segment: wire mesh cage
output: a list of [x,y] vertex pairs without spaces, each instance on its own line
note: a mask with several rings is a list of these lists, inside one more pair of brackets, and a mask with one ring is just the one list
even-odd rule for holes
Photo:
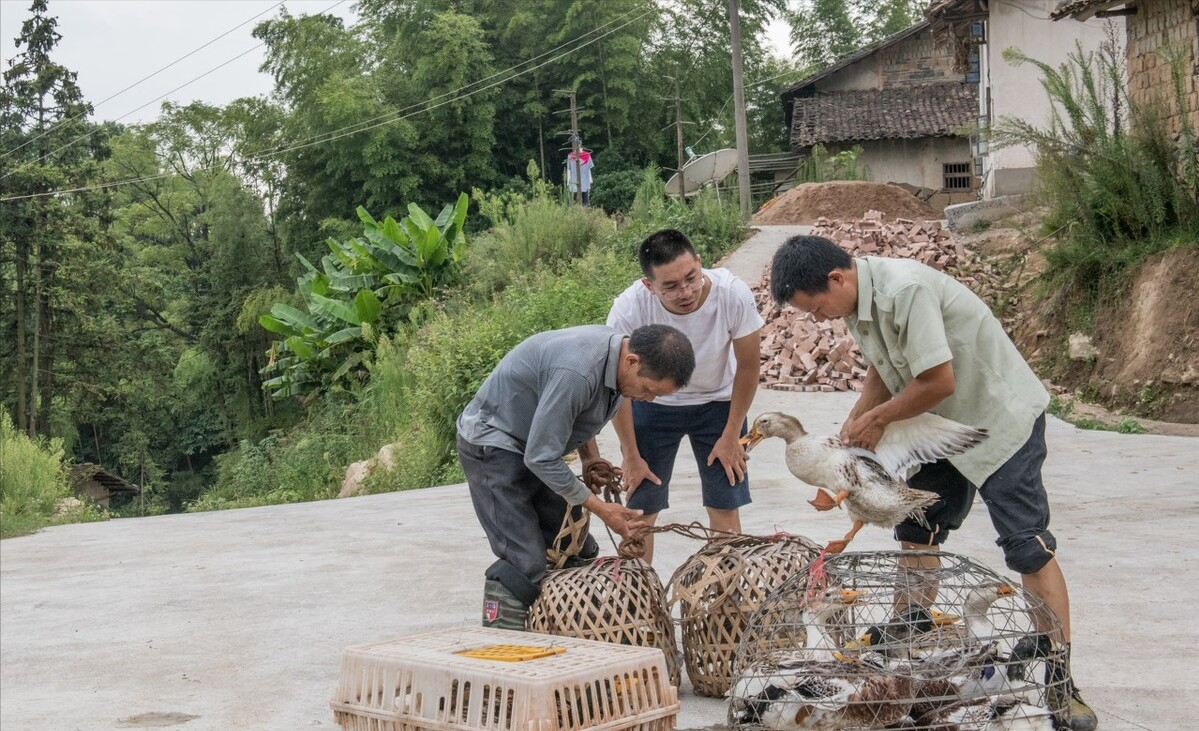
[[790,578],[807,567],[819,554],[819,546],[802,536],[780,534],[772,537],[740,536],[713,540],[694,554],[676,570],[670,581],[670,602],[679,604],[683,653],[688,675],[697,694],[714,697],[724,696],[731,684],[736,653],[749,617],[773,592]]
[[666,600],[666,592],[657,574],[650,565],[639,559],[600,558],[585,566],[549,571],[542,583],[541,593],[530,609],[527,624],[529,631],[628,645],[660,648],[663,652],[671,684],[677,687],[681,678],[674,627]]
[[1065,717],[1069,703],[1068,664],[1059,621],[1042,600],[969,558],[947,552],[853,552],[822,557],[778,588],[749,620],[736,657],[737,678],[730,691],[728,726],[743,729],[904,729],[910,731],[1053,731],[1053,717]]

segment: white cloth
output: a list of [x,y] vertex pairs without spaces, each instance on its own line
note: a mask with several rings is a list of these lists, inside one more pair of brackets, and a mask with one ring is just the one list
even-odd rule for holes
[[[581,192],[589,192],[592,184],[592,169],[594,165],[593,160],[591,156],[587,156],[585,161],[578,162],[577,171],[582,182]],[[569,191],[573,193],[578,191],[576,180],[576,162],[569,158],[566,163],[567,171],[567,183]]]
[[711,291],[701,307],[696,311],[682,315],[669,312],[640,279],[629,287],[615,299],[607,319],[607,326],[626,334],[646,324],[663,324],[673,326],[687,335],[695,351],[696,366],[689,384],[673,394],[656,398],[655,404],[678,406],[731,400],[736,361],[732,348],[732,341],[751,334],[762,328],[765,322],[757,309],[752,292],[746,284],[726,269],[704,269],[703,273],[711,283]]

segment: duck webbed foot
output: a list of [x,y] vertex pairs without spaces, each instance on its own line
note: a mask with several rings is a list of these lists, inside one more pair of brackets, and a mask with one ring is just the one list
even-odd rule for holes
[[829,542],[825,548],[825,551],[832,554],[838,554],[843,552],[849,545],[850,541],[843,539],[837,539]]
[[848,494],[846,491],[839,492],[835,498],[830,496],[824,489],[818,489],[816,497],[812,500],[807,502],[819,511],[827,511],[835,508],[842,507],[841,503]]

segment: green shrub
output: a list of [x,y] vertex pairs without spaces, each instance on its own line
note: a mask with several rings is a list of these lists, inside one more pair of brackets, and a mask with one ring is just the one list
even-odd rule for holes
[[637,247],[651,233],[666,228],[674,228],[686,234],[707,267],[714,266],[719,259],[742,242],[747,230],[742,220],[736,197],[725,193],[718,197],[716,191],[710,189],[688,199],[686,203],[667,197],[657,168],[652,167],[647,170],[639,187],[630,218],[625,225],[609,235],[609,246],[635,262]]
[[809,182],[822,182],[834,180],[870,180],[870,169],[857,161],[864,149],[859,146],[830,155],[823,145],[815,145],[797,168],[794,179],[797,184]]
[[[1004,57],[1014,64],[1030,63],[1039,68],[1053,109],[1047,129],[1017,119],[1005,118],[992,130],[996,146],[1023,144],[1033,148],[1037,165],[1036,197],[1046,206],[1045,229],[1058,236],[1058,243],[1046,254],[1057,285],[1087,293],[1092,307],[1095,297],[1110,296],[1122,286],[1122,277],[1149,255],[1173,246],[1199,243],[1199,175],[1196,171],[1196,134],[1187,121],[1176,143],[1167,125],[1163,99],[1134,105],[1129,98],[1124,77],[1125,57],[1112,38],[1097,52],[1084,52],[1079,45],[1057,69],[1009,48]],[[1176,53],[1172,59],[1177,101],[1182,106],[1180,61]]]
[[510,206],[505,215],[511,220],[500,220],[488,233],[478,236],[465,262],[462,280],[471,296],[484,299],[504,289],[510,281],[530,271],[537,265],[553,266],[579,256],[592,244],[603,236],[611,225],[601,210],[569,204],[565,205],[547,196],[539,196]]
[[353,392],[333,391],[323,394],[306,420],[284,436],[241,442],[239,448],[217,458],[217,483],[188,508],[193,511],[318,499],[335,495],[349,463],[373,456],[383,444],[396,444],[394,469],[375,472],[365,483],[370,492],[426,487],[464,480],[453,451],[456,418],[497,363],[512,347],[536,332],[589,323],[602,323],[615,296],[640,276],[633,253],[637,243],[653,230],[671,226],[687,232],[709,264],[741,241],[744,231],[735,201],[718,202],[713,194],[703,194],[686,205],[666,201],[656,169],[643,177],[638,207],[644,216],[619,229],[598,210],[563,204],[541,190],[528,200],[505,199],[490,208],[498,223],[490,232],[474,237],[462,283],[449,301],[421,303],[416,332],[378,338],[373,355],[363,362],[370,381]]
[[644,169],[628,161],[615,148],[609,148],[595,155],[595,170],[590,198],[591,205],[602,209],[609,214],[626,213],[631,209],[638,188],[644,176]]
[[59,501],[70,496],[64,463],[64,455],[61,440],[33,440],[15,427],[7,411],[0,410],[0,478],[0,537],[7,537],[31,532],[50,523],[54,515]]
[[295,428],[285,437],[271,435],[257,442],[242,440],[237,449],[218,456],[216,483],[188,507],[188,512],[318,500],[336,496],[347,465],[369,455],[374,450],[357,436],[357,410],[350,394],[327,394],[307,422]]

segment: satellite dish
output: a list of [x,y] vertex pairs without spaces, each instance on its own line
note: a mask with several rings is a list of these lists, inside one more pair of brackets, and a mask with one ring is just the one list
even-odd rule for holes
[[681,171],[670,178],[666,185],[666,194],[677,197],[679,193],[679,174],[683,175],[683,192],[685,196],[692,196],[708,185],[718,183],[730,174],[737,167],[737,153],[735,149],[725,148],[693,158],[685,163]]

